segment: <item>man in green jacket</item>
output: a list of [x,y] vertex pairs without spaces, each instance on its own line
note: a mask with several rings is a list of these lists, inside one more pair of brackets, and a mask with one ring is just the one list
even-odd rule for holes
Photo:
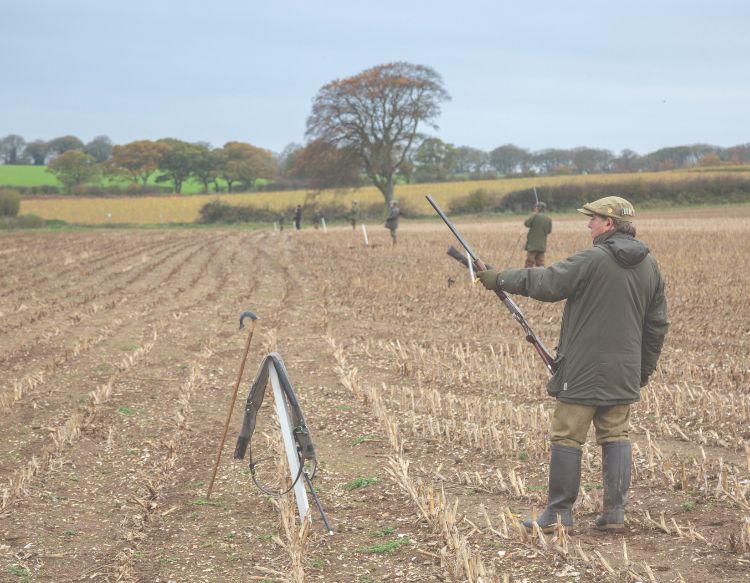
[[350,214],[350,220],[353,231],[356,227],[356,224],[361,221],[361,210],[358,201],[354,200],[352,203]]
[[527,255],[525,262],[525,268],[544,266],[544,261],[547,243],[547,236],[552,232],[552,221],[545,213],[546,207],[546,203],[542,202],[538,202],[534,208],[533,214],[527,218],[524,224],[529,230],[527,236],[527,240],[525,248]]
[[397,237],[396,233],[398,226],[400,214],[400,210],[396,201],[391,200],[389,204],[388,213],[385,223],[385,228],[389,229],[392,242],[392,245],[395,246],[397,242]]
[[[619,197],[607,197],[584,205],[580,212],[590,217],[587,223],[594,245],[573,256],[544,268],[489,270],[477,273],[484,286],[549,302],[566,299],[556,359],[557,370],[548,383],[548,393],[557,399],[550,430],[551,450],[547,509],[535,520],[545,533],[553,531],[559,515],[562,525],[572,526],[572,508],[580,487],[581,452],[590,424],[594,423],[597,443],[602,446],[604,498],[604,512],[594,521],[597,529],[611,531],[624,530],[624,512],[631,476],[631,447],[629,437],[630,404],[639,400],[641,387],[645,386],[656,367],[668,326],[667,307],[663,282],[658,265],[646,246],[635,238],[634,209],[628,201]],[[523,522],[527,528],[533,528],[533,519]]]

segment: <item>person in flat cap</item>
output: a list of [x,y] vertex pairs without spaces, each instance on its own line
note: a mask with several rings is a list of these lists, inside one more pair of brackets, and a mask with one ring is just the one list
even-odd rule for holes
[[[590,216],[598,215],[605,218],[610,218],[618,222],[633,223],[635,216],[635,211],[633,205],[625,199],[617,196],[609,196],[583,205],[583,208],[576,210],[586,215]],[[635,228],[631,229],[623,229],[630,235],[635,236]]]
[[392,246],[395,246],[397,242],[397,232],[400,214],[400,210],[396,201],[392,199],[389,203],[387,217],[384,225],[390,232]]
[[669,325],[664,284],[657,262],[643,243],[636,239],[635,212],[632,204],[622,197],[610,196],[583,205],[578,211],[588,216],[588,226],[594,245],[547,267],[482,271],[477,274],[486,288],[525,296],[547,302],[566,300],[555,361],[557,370],[548,382],[547,390],[557,401],[552,417],[550,431],[551,447],[547,506],[540,515],[523,522],[531,530],[535,521],[544,532],[554,532],[558,517],[567,528],[573,525],[572,509],[580,487],[582,446],[593,421],[597,443],[602,449],[603,512],[595,520],[594,527],[606,531],[621,531],[625,528],[624,513],[631,476],[631,446],[629,438],[630,405],[640,399],[640,388],[646,385],[655,369]]
[[295,209],[293,217],[295,228],[298,232],[301,228],[302,208],[302,207],[299,203]]
[[547,244],[547,238],[552,230],[552,221],[545,213],[547,207],[546,203],[540,201],[534,206],[533,214],[525,220],[524,226],[528,228],[527,239],[525,247],[527,254],[524,267],[544,266],[545,255]]

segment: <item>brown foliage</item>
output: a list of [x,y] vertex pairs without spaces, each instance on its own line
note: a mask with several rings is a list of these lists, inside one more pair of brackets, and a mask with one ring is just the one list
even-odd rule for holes
[[228,142],[223,149],[221,165],[222,169],[222,177],[227,181],[230,191],[233,183],[240,181],[252,186],[257,178],[272,178],[276,172],[276,166],[271,152],[246,143],[238,142]]
[[421,122],[436,128],[434,121],[440,113],[440,104],[450,98],[438,73],[429,67],[402,62],[375,66],[349,78],[332,81],[319,90],[313,104],[312,112],[307,122],[307,136],[341,147],[350,147],[359,155],[369,178],[381,192],[388,203],[393,197],[394,175],[404,161],[417,136],[417,129]]
[[319,139],[313,141],[294,154],[289,173],[291,177],[304,180],[310,188],[317,189],[341,187],[355,187],[360,185],[360,160],[355,150],[351,148],[339,148]]
[[108,166],[111,173],[131,178],[135,182],[139,182],[145,186],[149,178],[159,167],[160,160],[169,147],[165,143],[148,140],[139,140],[127,144],[114,146]]

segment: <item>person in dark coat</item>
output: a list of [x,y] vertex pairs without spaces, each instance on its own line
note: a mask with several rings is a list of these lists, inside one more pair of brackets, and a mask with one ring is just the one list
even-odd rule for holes
[[350,214],[350,219],[353,231],[355,229],[357,224],[361,219],[361,212],[358,201],[354,200],[352,203]]
[[293,220],[294,220],[295,228],[298,232],[301,228],[302,210],[302,206],[298,204],[295,209]]
[[396,232],[398,228],[398,223],[400,214],[400,210],[396,201],[392,200],[389,204],[388,214],[385,222],[385,226],[390,232],[392,243],[395,246],[397,242]]
[[[482,271],[477,275],[486,288],[525,296],[547,302],[566,300],[555,362],[557,370],[548,382],[547,391],[558,400],[550,423],[551,450],[547,507],[535,521],[544,532],[553,532],[559,515],[562,525],[573,526],[572,511],[580,486],[582,448],[591,423],[595,426],[597,443],[602,447],[604,498],[604,511],[594,522],[597,529],[609,531],[624,530],[624,512],[631,475],[631,445],[629,437],[630,405],[640,400],[640,389],[647,384],[656,366],[669,325],[664,285],[658,264],[646,246],[635,238],[634,208],[626,199],[611,196],[586,204],[579,211],[589,217],[588,226],[594,245],[570,257],[546,267]],[[533,528],[533,519],[523,521],[526,528]]]
[[527,254],[525,262],[525,267],[544,266],[545,254],[547,246],[547,238],[552,230],[552,221],[545,213],[547,204],[543,202],[539,202],[535,205],[533,214],[527,218],[524,224],[529,230],[527,236],[527,241],[525,247]]

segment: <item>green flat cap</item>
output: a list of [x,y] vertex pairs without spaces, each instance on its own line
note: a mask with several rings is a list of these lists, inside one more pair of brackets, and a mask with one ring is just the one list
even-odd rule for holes
[[584,204],[582,208],[577,209],[579,212],[589,216],[595,215],[617,219],[627,222],[633,222],[635,215],[635,211],[633,205],[625,199],[617,196],[609,196],[597,200],[593,202]]

